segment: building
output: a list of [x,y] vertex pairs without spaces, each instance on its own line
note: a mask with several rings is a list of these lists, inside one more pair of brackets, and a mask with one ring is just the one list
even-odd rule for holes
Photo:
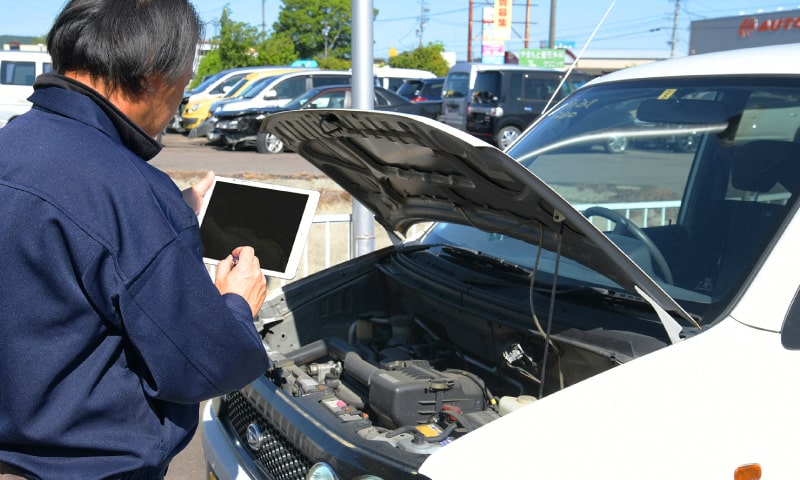
[[790,43],[800,43],[800,10],[787,10],[777,12],[735,16],[695,21],[690,23],[690,40],[689,55],[725,50]]

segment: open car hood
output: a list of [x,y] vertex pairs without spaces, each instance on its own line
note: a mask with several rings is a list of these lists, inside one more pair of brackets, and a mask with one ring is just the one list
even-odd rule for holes
[[466,133],[425,117],[375,111],[314,109],[289,111],[268,116],[260,129],[277,135],[292,150],[298,153],[326,174],[371,211],[385,228],[403,234],[415,223],[433,221],[470,225],[485,231],[502,233],[555,251],[560,231],[562,235],[561,253],[602,273],[631,292],[637,292],[655,308],[671,337],[675,339],[680,328],[669,313],[683,318],[695,325],[694,320],[663,289],[578,211],[534,174],[498,149]]

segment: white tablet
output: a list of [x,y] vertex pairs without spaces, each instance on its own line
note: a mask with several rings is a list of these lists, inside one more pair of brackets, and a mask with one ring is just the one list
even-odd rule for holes
[[199,215],[202,250],[205,263],[216,265],[240,246],[252,246],[265,275],[289,280],[295,276],[306,242],[319,199],[319,192],[310,190],[217,176],[214,183],[206,195]]

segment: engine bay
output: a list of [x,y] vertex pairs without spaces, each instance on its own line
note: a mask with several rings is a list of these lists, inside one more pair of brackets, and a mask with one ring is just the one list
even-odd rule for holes
[[[292,299],[280,296],[266,302],[271,318],[264,326],[264,337],[273,366],[265,377],[309,415],[342,436],[366,445],[387,444],[407,454],[429,454],[462,436],[554,392],[609,369],[643,353],[663,347],[664,343],[648,335],[598,328],[575,328],[565,322],[577,314],[629,318],[629,312],[604,312],[566,295],[556,301],[561,313],[549,337],[532,323],[527,302],[500,304],[472,289],[472,295],[462,295],[463,283],[433,281],[417,276],[397,274],[407,270],[388,258],[380,267],[363,270],[351,265],[344,274],[319,278],[312,287],[292,291]],[[520,291],[525,293],[529,285],[519,284]],[[547,296],[535,300],[546,306]]]

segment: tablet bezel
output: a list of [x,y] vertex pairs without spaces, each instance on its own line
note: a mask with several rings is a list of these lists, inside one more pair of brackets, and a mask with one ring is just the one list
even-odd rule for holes
[[[202,239],[203,225],[209,205],[215,197],[216,186],[220,183],[225,183],[252,188],[293,193],[305,196],[305,204],[289,253],[285,269],[281,271],[261,267],[262,272],[268,276],[283,279],[293,279],[296,275],[302,256],[306,246],[310,230],[319,200],[320,193],[314,190],[273,184],[221,176],[216,176],[213,184],[204,197],[198,217]],[[203,251],[203,259],[204,263],[215,266],[227,256],[229,252],[222,258],[215,258],[208,256]],[[269,208],[274,206],[264,205],[260,208]],[[236,245],[229,250],[237,247],[246,245]]]

